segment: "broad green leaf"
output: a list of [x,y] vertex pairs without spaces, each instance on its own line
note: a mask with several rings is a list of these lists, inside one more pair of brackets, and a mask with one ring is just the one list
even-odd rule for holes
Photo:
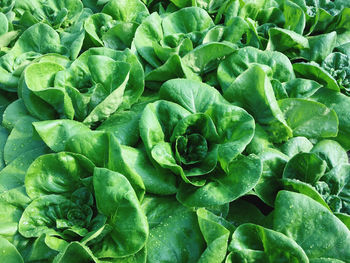
[[9,242],[9,241],[2,237],[0,237],[0,259],[2,262],[15,263],[23,263],[24,261],[22,257],[14,245]]
[[301,50],[309,48],[309,43],[307,38],[293,31],[287,29],[277,28],[272,28],[268,31],[269,37],[269,41],[267,45],[267,50],[277,51],[282,52],[290,58],[292,59],[299,56]]
[[[23,98],[24,103],[33,116],[42,119],[41,115],[47,108],[51,107],[57,111],[59,115],[63,118],[73,119],[74,115],[74,109],[70,98],[64,89],[54,87],[54,79],[57,72],[64,70],[64,67],[58,64],[49,62],[42,62],[40,63],[35,63],[27,67],[24,74],[24,79],[25,85],[22,89],[22,95],[26,94]],[[39,98],[32,98],[36,96]],[[48,103],[50,106],[46,107]]]
[[137,177],[142,178],[143,183],[145,188],[147,192],[161,195],[168,194],[172,194],[176,193],[177,189],[176,184],[176,178],[168,172],[164,170],[159,167],[153,165],[151,161],[148,158],[146,151],[142,148],[134,148],[122,145],[118,145],[114,150],[115,156],[115,161],[111,163],[114,166],[109,168],[123,174],[129,177]]
[[326,170],[327,165],[325,161],[320,158],[314,153],[303,153],[303,152],[295,155],[289,160],[284,169],[283,174],[283,178],[296,179],[314,186],[319,179],[323,176]]
[[65,250],[58,255],[57,256],[54,260],[53,263],[75,263],[78,258],[80,263],[98,263],[99,261],[93,254],[89,248],[83,245],[78,242],[72,242],[67,246]]
[[310,98],[324,104],[330,109],[335,111],[339,120],[339,130],[338,135],[334,139],[340,143],[345,150],[350,150],[350,142],[349,138],[350,130],[350,116],[345,109],[349,108],[350,102],[350,98],[338,92],[333,91],[326,89],[322,89],[317,92]]
[[8,20],[5,14],[1,12],[0,13],[0,36],[8,32],[9,27],[8,26]]
[[185,33],[199,32],[205,30],[215,25],[214,24],[208,13],[204,10],[200,8],[196,7],[187,7],[189,8],[184,8],[165,17],[162,23],[163,30],[165,35],[175,34],[180,33]]
[[331,209],[321,195],[316,189],[316,188],[309,184],[299,180],[295,179],[283,178],[282,181],[283,189],[286,190],[302,194],[307,196],[311,198],[319,203],[330,211],[331,211]]
[[121,0],[112,0],[107,3],[102,10],[102,13],[104,13],[112,16],[115,20],[129,22],[135,22],[139,24],[141,24],[142,20],[149,15],[149,12],[145,5],[139,0],[131,0],[133,1],[128,0],[128,1],[124,0],[120,1]]
[[201,112],[204,113],[213,106],[214,103],[224,101],[221,96],[219,92],[215,89],[206,84],[196,81],[184,79],[174,79],[168,81],[162,85],[160,92],[160,98],[176,103],[192,113],[197,113]]
[[313,147],[313,145],[307,138],[303,137],[295,137],[290,139],[281,146],[281,148],[280,148],[283,153],[290,157],[292,157],[297,154],[301,152],[309,152]]
[[76,189],[83,185],[83,179],[92,175],[94,166],[91,161],[83,156],[77,154],[62,152],[59,153],[43,155],[37,158],[28,169],[26,174],[25,181],[26,191],[29,196],[33,199],[43,196],[53,194],[57,194],[67,196],[71,195]]
[[142,207],[146,214],[150,225],[150,234],[147,243],[147,262],[172,262],[176,263],[185,262],[196,262],[200,257],[206,246],[199,227],[197,216],[193,211],[183,206],[174,199],[170,198],[165,198],[149,197],[144,200]]
[[341,90],[340,89],[336,81],[325,69],[321,68],[318,64],[314,63],[296,63],[292,65],[297,77],[306,78],[313,80],[321,84],[325,87],[331,90],[337,91]]
[[290,62],[286,56],[279,52],[271,51],[262,51],[258,49],[251,47],[245,47],[238,50],[228,57],[219,65],[218,70],[218,77],[221,87],[224,92],[228,89],[238,76],[248,69],[254,65],[260,65],[261,67],[269,77],[279,80],[281,82],[285,82],[290,80],[294,78],[294,74],[292,70],[292,66]]
[[72,137],[79,134],[90,131],[90,129],[82,123],[71,120],[53,120],[51,121],[34,122],[33,125],[35,129],[39,135],[45,143],[51,149],[56,152],[64,151],[66,146],[67,141]]
[[255,192],[259,198],[267,204],[273,207],[274,200],[276,195],[278,191],[282,188],[280,180],[282,178],[283,170],[285,166],[288,161],[289,157],[279,151],[275,149],[267,148],[258,155],[263,165],[263,169],[261,177],[258,183],[254,188]]
[[96,129],[97,130],[109,132],[113,134],[116,138],[120,144],[124,145],[133,146],[138,142],[139,138],[139,133],[138,128],[140,117],[140,112],[132,111],[120,111],[122,112],[117,112],[113,114]]
[[333,137],[337,136],[339,120],[335,111],[326,107],[325,105],[307,100],[303,99],[284,99],[279,101],[278,102],[279,106],[285,117],[286,121],[288,125],[292,130],[294,136],[303,136],[307,138],[322,138]]
[[313,80],[308,79],[296,78],[285,83],[284,87],[288,94],[290,98],[307,98],[313,95],[316,91],[322,87],[322,85]]
[[224,43],[214,42],[209,43],[205,44],[199,46],[184,56],[183,59],[184,64],[190,68],[198,74],[205,73],[211,70],[216,68],[219,63],[220,59],[232,53],[235,49],[231,45]]
[[258,225],[250,224],[244,224],[239,226],[233,234],[229,249],[231,252],[226,261],[227,263],[240,262],[274,262],[278,261],[283,262],[292,262],[305,263],[309,262],[308,257],[300,246],[294,240],[287,236],[274,230],[268,229]]
[[198,262],[206,262],[219,263],[223,261],[226,255],[227,251],[228,242],[230,231],[220,224],[221,218],[215,215],[203,208],[197,210],[198,221],[200,229],[207,244],[207,248],[206,249],[201,256]]
[[2,170],[0,172],[0,193],[6,192],[10,190],[24,185],[25,175],[28,168],[33,161],[39,156],[43,154],[47,153],[47,147],[39,147],[34,149],[33,149],[23,153],[16,158]]
[[5,110],[3,115],[3,119],[2,124],[6,129],[11,130],[13,129],[17,121],[23,117],[29,115],[29,113],[26,108],[24,104],[22,99],[18,99],[11,103]]
[[98,210],[110,219],[106,222],[114,229],[104,238],[106,239],[101,245],[99,244],[93,249],[97,251],[94,254],[98,257],[108,257],[117,258],[131,255],[139,251],[145,245],[149,230],[147,220],[142,210],[136,195],[127,179],[121,174],[102,168],[95,168],[93,178],[93,182],[97,206]]
[[7,139],[9,135],[8,131],[3,127],[0,127],[0,170],[2,170],[5,166],[4,153],[4,149]]
[[153,13],[145,19],[135,32],[135,36],[134,40],[138,53],[149,63],[154,67],[160,67],[161,63],[158,57],[157,57],[153,48],[153,43],[158,41],[163,38],[163,30],[161,24],[161,18],[157,13]]
[[[231,202],[243,195],[247,193],[255,187],[259,180],[262,172],[262,165],[260,159],[253,155],[249,156],[240,156],[231,162],[228,167],[228,174],[216,174],[215,176],[211,175],[210,180],[204,186],[200,187],[193,186],[183,183],[180,186],[179,192],[177,194],[177,199],[184,204],[191,207],[207,207],[213,205],[220,205]],[[226,186],[230,185],[230,187]]]
[[4,159],[6,164],[8,164],[14,160],[20,155],[28,151],[38,148],[43,148],[44,145],[40,137],[36,134],[34,129],[32,125],[33,122],[38,121],[34,118],[29,116],[25,116],[17,121],[8,138],[4,147]]
[[330,140],[323,140],[319,142],[312,148],[311,152],[316,154],[317,155],[326,162],[329,169],[331,169],[341,164],[347,164],[348,162],[348,157],[346,152],[336,141]]
[[[282,112],[275,98],[271,83],[263,68],[257,65],[254,65],[237,77],[237,79],[224,91],[224,96],[228,101],[238,103],[245,109],[252,114],[256,121],[267,131],[272,142],[282,142],[287,140],[292,135],[292,131],[285,120]],[[259,104],[259,107],[255,106]]]
[[285,191],[278,192],[275,204],[274,219],[274,230],[281,232],[291,238],[302,247],[309,259],[320,258],[332,258],[344,261],[349,261],[350,257],[350,252],[348,248],[350,244],[350,232],[344,224],[326,208],[309,197],[302,194]]

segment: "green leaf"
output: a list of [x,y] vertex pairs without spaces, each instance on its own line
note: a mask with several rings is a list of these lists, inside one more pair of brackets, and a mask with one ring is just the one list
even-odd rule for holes
[[192,113],[205,112],[216,102],[224,101],[223,100],[219,92],[214,88],[202,82],[184,79],[174,79],[168,81],[162,85],[160,92],[160,98],[177,103],[184,108]]
[[221,87],[224,92],[232,85],[238,76],[248,69],[254,65],[260,65],[261,67],[270,78],[276,79],[281,82],[285,82],[290,80],[294,78],[294,74],[292,69],[292,65],[286,56],[279,52],[271,51],[262,51],[253,47],[245,47],[238,50],[221,62],[218,68],[218,77]]
[[179,192],[177,194],[177,199],[182,203],[188,206],[195,207],[207,207],[213,205],[220,205],[231,202],[247,193],[255,187],[259,180],[262,172],[262,165],[260,159],[253,155],[249,156],[240,156],[231,162],[228,167],[228,174],[220,174],[212,175],[210,179],[204,186],[200,187],[191,186],[187,184],[183,183],[180,186]]
[[23,33],[19,38],[10,53],[17,55],[27,52],[35,52],[41,54],[54,53],[58,53],[58,54],[62,53],[62,47],[60,44],[60,40],[59,36],[55,30],[48,25],[43,23],[39,23],[32,26],[25,31]]
[[301,35],[293,31],[287,29],[277,28],[271,28],[268,32],[269,36],[269,40],[267,46],[267,50],[270,50],[282,52],[290,58],[292,59],[298,57],[301,50],[309,48],[309,44],[308,39]]
[[348,248],[350,244],[350,232],[344,224],[326,208],[317,202],[306,196],[301,194],[285,191],[281,191],[277,196],[275,204],[274,219],[274,229],[286,235],[296,241],[302,247],[309,259],[320,258],[332,258],[345,261],[349,261],[350,257],[350,252]]
[[121,0],[112,0],[107,3],[102,10],[102,13],[108,14],[108,15],[112,16],[115,20],[129,22],[135,22],[139,24],[141,24],[142,20],[149,15],[149,12],[145,5],[140,1],[138,0],[127,1],[125,0],[119,1]]
[[160,167],[154,166],[148,158],[146,151],[142,148],[134,148],[122,145],[118,145],[114,150],[115,154],[115,161],[110,163],[114,166],[109,168],[123,174],[129,177],[137,177],[142,178],[143,183],[146,191],[150,193],[162,195],[172,194],[177,193],[176,178],[170,174],[165,170],[161,169]]
[[319,156],[322,160],[326,161],[328,168],[331,169],[341,164],[348,163],[348,157],[346,152],[336,141],[328,140],[324,140],[320,141],[312,148],[311,152],[314,153]]
[[138,53],[149,63],[155,68],[160,67],[161,63],[154,51],[153,47],[153,43],[159,41],[163,38],[163,30],[161,24],[161,18],[157,13],[153,13],[145,19],[135,32],[135,36],[134,40]]
[[185,33],[183,34],[194,32],[198,32],[206,30],[214,25],[214,24],[208,13],[204,10],[200,8],[196,7],[187,7],[189,8],[184,8],[165,17],[162,22],[162,26],[165,34],[166,35],[181,33]]
[[84,132],[90,131],[90,129],[82,123],[71,120],[53,120],[51,121],[34,122],[33,125],[35,129],[39,135],[46,144],[51,149],[56,152],[64,151],[66,146],[67,141],[72,137],[76,135],[80,134]]
[[291,158],[286,165],[283,172],[283,178],[296,179],[310,184],[314,186],[319,179],[324,175],[327,166],[326,162],[319,158],[316,154],[312,153],[298,153]]
[[283,99],[278,102],[279,106],[281,109],[284,115],[288,125],[293,131],[293,136],[303,136],[307,138],[322,138],[333,137],[337,136],[339,120],[335,111],[328,108],[322,104],[303,99]]
[[185,55],[182,60],[186,66],[188,66],[193,71],[198,74],[205,73],[217,67],[219,63],[220,59],[232,53],[235,49],[230,45],[226,43],[212,42],[211,43],[207,43],[199,46]]
[[174,199],[170,198],[165,198],[149,197],[144,200],[142,207],[145,212],[150,223],[150,234],[147,243],[147,262],[172,262],[176,263],[185,262],[197,262],[205,248],[205,242],[202,236],[198,223],[197,215],[189,209],[183,206]]
[[199,208],[197,212],[199,226],[207,244],[207,248],[206,249],[201,256],[198,262],[206,262],[219,263],[223,261],[226,255],[227,251],[228,242],[230,231],[220,224],[220,219],[222,218],[216,216],[203,208]]
[[17,121],[8,138],[4,147],[4,159],[6,164],[8,164],[14,160],[20,155],[28,151],[38,148],[43,148],[44,145],[41,139],[35,132],[32,125],[33,122],[37,121],[36,119],[29,116],[25,116]]
[[345,150],[350,150],[350,142],[349,138],[350,130],[350,116],[345,109],[347,109],[350,105],[350,98],[338,92],[333,91],[326,89],[321,89],[312,96],[312,99],[324,104],[330,109],[335,111],[339,120],[339,131],[337,137],[333,138],[340,143]]
[[232,237],[232,240],[229,247],[230,253],[226,261],[227,262],[274,262],[278,261],[285,262],[292,262],[305,263],[310,262],[302,248],[292,239],[285,235],[276,231],[265,228],[264,227],[252,224],[243,224],[237,228]]
[[326,88],[331,89],[329,90],[339,91],[340,89],[335,79],[325,70],[315,63],[296,63],[292,65],[297,77],[306,78],[313,80],[320,83],[321,84]]
[[[24,74],[24,79],[25,85],[22,89],[22,94],[26,92],[27,96],[23,96],[24,103],[31,114],[40,119],[41,119],[42,112],[45,112],[47,104],[51,105],[59,114],[63,118],[73,119],[74,115],[74,109],[70,98],[64,89],[54,87],[54,78],[56,73],[65,69],[60,65],[55,63],[45,62],[40,63],[35,63],[27,67]],[[40,98],[34,98],[30,93],[36,94],[35,95]],[[29,90],[24,92],[24,89],[28,89]],[[45,102],[41,102],[40,99],[43,101]]]
[[263,165],[263,169],[261,177],[258,183],[254,189],[257,196],[267,204],[273,207],[274,200],[278,191],[282,188],[280,180],[282,176],[285,165],[288,161],[289,157],[277,150],[268,148],[259,153],[259,157],[261,160]]
[[83,179],[92,175],[94,166],[91,161],[86,158],[82,155],[64,152],[59,152],[61,153],[43,155],[37,158],[28,169],[26,174],[25,181],[26,191],[29,197],[33,199],[43,196],[53,194],[68,196],[72,194],[80,186],[82,186]]
[[59,254],[54,260],[53,263],[75,263],[78,258],[80,263],[98,263],[99,261],[93,254],[89,248],[83,245],[78,242],[72,242],[66,247],[64,251]]
[[[237,77],[237,79],[224,91],[224,97],[229,101],[238,103],[255,117],[256,121],[265,128],[273,142],[282,142],[288,139],[292,135],[292,131],[287,124],[275,98],[271,83],[263,69],[259,65],[254,65]],[[255,106],[259,104],[259,108]]]
[[307,196],[311,198],[325,207],[330,211],[331,211],[331,209],[321,195],[316,189],[316,188],[309,184],[299,180],[295,179],[283,178],[282,181],[283,189],[286,190],[302,194]]
[[94,254],[98,257],[115,257],[117,258],[131,255],[139,251],[145,244],[148,234],[148,226],[146,217],[142,210],[136,195],[127,179],[121,174],[102,168],[95,168],[93,178],[93,182],[97,206],[98,210],[109,218],[107,223],[114,228],[105,239],[104,243],[100,245],[98,244]]
[[26,108],[24,104],[22,99],[18,99],[13,102],[9,105],[7,106],[3,114],[3,118],[2,125],[8,130],[12,130],[14,127],[17,121],[21,119],[22,117],[30,115]]
[[309,152],[313,147],[313,145],[307,138],[303,137],[295,137],[290,139],[281,146],[281,151],[285,154],[290,157],[292,157],[297,154],[301,152]]
[[284,87],[288,94],[290,98],[307,98],[313,95],[316,91],[322,87],[323,86],[315,81],[309,79],[295,78],[285,83]]
[[9,242],[9,241],[2,237],[0,237],[0,259],[2,262],[15,263],[23,263],[24,261],[22,257],[14,245]]
[[2,170],[0,172],[0,193],[6,192],[12,189],[23,186],[26,172],[31,163],[39,156],[48,152],[46,147],[39,147],[34,149],[33,149],[23,153],[16,158]]

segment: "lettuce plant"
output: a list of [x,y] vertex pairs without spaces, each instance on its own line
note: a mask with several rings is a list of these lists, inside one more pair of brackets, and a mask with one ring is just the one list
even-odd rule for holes
[[343,263],[350,262],[350,111],[350,3],[346,0],[117,0],[2,0],[0,8],[0,262],[17,263],[207,263],[256,262]]
[[[60,65],[60,61],[54,62],[44,62],[34,63],[27,68],[24,73],[19,92],[26,106],[29,108],[32,115],[40,119],[54,119],[58,113],[61,117],[71,119],[75,118],[88,124],[92,124],[106,119],[120,107],[129,107],[138,99],[144,89],[143,70],[135,55],[128,50],[122,51],[118,51],[102,48],[96,49],[91,49],[80,56],[68,67],[68,64]],[[109,65],[107,73],[101,69],[101,65]],[[80,77],[78,78],[74,77],[77,73]],[[37,72],[43,72],[39,76]],[[45,115],[41,114],[45,110]]]
[[[199,82],[181,79],[167,81],[161,88],[160,93],[161,100],[147,105],[142,114],[140,121],[140,135],[144,143],[149,157],[160,166],[171,171],[182,178],[182,183],[178,195],[178,199],[193,206],[204,206],[216,204],[224,204],[229,200],[233,200],[251,189],[259,178],[261,171],[259,159],[253,156],[247,156],[240,155],[253,136],[254,130],[254,123],[252,117],[241,108],[228,104],[215,89]],[[220,186],[227,184],[229,180],[237,181],[237,188],[226,189]],[[250,174],[245,178],[237,179],[236,169],[245,169],[240,172]],[[221,173],[220,168],[229,174]]]
[[[28,169],[25,180],[26,191],[31,201],[25,209],[19,222],[19,232],[26,238],[38,238],[44,234],[47,247],[62,252],[72,242],[77,241],[81,244],[89,247],[97,258],[118,258],[132,255],[140,251],[145,244],[148,232],[148,227],[146,219],[141,209],[136,195],[127,179],[121,174],[102,168],[95,168],[91,161],[78,154],[62,152],[55,154],[43,155],[36,159]],[[106,182],[109,188],[104,187]]]

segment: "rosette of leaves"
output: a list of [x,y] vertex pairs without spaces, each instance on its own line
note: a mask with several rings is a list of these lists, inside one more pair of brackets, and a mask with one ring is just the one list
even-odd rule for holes
[[17,92],[17,88],[21,74],[27,65],[29,65],[32,61],[41,56],[48,53],[64,54],[66,50],[63,46],[60,38],[56,31],[46,24],[41,23],[37,23],[23,32],[14,45],[6,54],[0,57],[0,88],[7,91],[13,92]]
[[[247,153],[255,153],[259,156],[263,163],[263,172],[259,182],[254,189],[256,194],[266,203],[273,206],[276,194],[282,187],[281,181],[284,168],[287,162],[295,155],[301,152],[308,152],[312,149],[313,145],[310,141],[321,140],[325,138],[334,138],[338,133],[338,118],[335,111],[318,102],[296,98],[287,98],[278,101],[278,105],[284,117],[286,122],[291,129],[294,137],[290,138],[283,144],[272,144],[267,133],[261,129],[257,128],[256,133],[251,143],[247,149]],[[297,87],[299,82],[304,83],[301,78],[293,80],[300,80],[293,84],[293,87]],[[319,125],[320,122],[324,125]]]
[[[337,23],[343,14],[335,15],[338,11],[332,13],[332,15],[327,12],[325,7],[328,6],[327,2],[333,4],[333,2],[327,1],[298,1],[292,0],[290,1],[278,0],[278,7],[282,15],[282,24],[277,25],[273,23],[274,22],[261,25],[258,30],[263,29],[263,35],[267,42],[267,50],[274,50],[282,52],[291,59],[298,59],[303,58],[310,61],[322,62],[332,51],[342,40],[337,38],[337,34],[346,30],[347,26],[344,22]],[[348,12],[347,7],[344,11],[345,16]]]
[[12,22],[14,18],[14,17],[13,13],[9,11],[8,13],[2,12],[0,10],[0,56],[4,54],[8,51],[10,44],[18,37],[19,33],[18,31],[14,29]]
[[268,28],[268,40],[267,49],[276,50],[282,52],[292,59],[298,59],[302,58],[310,61],[314,61],[320,63],[332,52],[335,47],[349,42],[348,32],[349,28],[348,18],[350,11],[350,6],[348,2],[344,1],[314,1],[298,1],[294,0],[288,1],[277,1],[279,4],[279,8],[283,11],[284,23],[282,26]]
[[350,185],[350,166],[348,162],[348,157],[346,152],[337,142],[330,140],[322,140],[317,143],[310,151],[302,152],[295,154],[287,163],[283,172],[283,183],[286,188],[292,190],[308,195],[329,209],[336,213],[342,213],[344,217],[349,217],[350,213],[349,191]]
[[314,62],[306,63],[295,63],[293,66],[295,72],[297,76],[310,79],[315,81],[321,84],[325,87],[332,90],[337,91],[341,91],[348,95],[350,87],[350,72],[349,68],[350,62],[348,55],[339,52],[330,53],[320,64]]
[[[308,34],[316,35],[320,33],[327,33],[336,30],[340,32],[341,29],[347,28],[347,24],[346,17],[349,12],[350,5],[347,1],[339,0],[333,1],[327,0],[317,1],[313,0],[309,1],[304,1],[290,0],[288,1],[278,1],[286,19],[284,28],[289,29],[304,35],[310,35]],[[298,19],[295,18],[297,14]]]
[[279,7],[283,13],[284,22],[282,26],[272,27],[268,30],[268,41],[267,49],[276,50],[282,52],[292,59],[304,58],[310,61],[315,61],[320,63],[327,55],[331,53],[333,48],[344,43],[348,42],[347,31],[349,27],[347,21],[347,17],[350,11],[350,4],[344,1],[298,1],[294,0],[288,1],[278,1]]
[[16,1],[15,6],[15,11],[18,17],[20,18],[17,24],[20,26],[27,28],[36,23],[42,22],[48,24],[54,29],[63,28],[69,27],[79,19],[79,17],[83,11],[83,5],[81,1],[77,0],[70,1],[62,0],[53,0],[45,1],[35,0],[33,1],[23,0],[21,1]]
[[332,53],[328,56],[326,58],[322,63],[322,68],[324,68],[336,81],[338,85],[341,89],[344,89],[346,94],[350,96],[350,60],[348,56],[339,52],[334,52],[336,53]]
[[[308,70],[306,65],[296,63],[294,66],[298,75],[305,78],[296,78],[284,84],[284,86],[289,98],[301,98],[318,102],[335,112],[339,122],[337,134],[334,134],[335,130],[333,125],[333,136],[327,136],[340,143],[343,148],[347,151],[350,150],[350,141],[349,137],[350,131],[350,117],[346,110],[350,105],[350,97],[336,90],[331,89],[331,84],[336,89],[335,80],[323,69],[318,66],[322,71],[314,72],[312,70]],[[322,85],[322,79],[326,74],[329,75],[328,80],[330,80],[329,85],[326,83]],[[315,125],[312,129],[322,129],[320,125]],[[304,70],[307,72],[312,73],[312,78],[310,74],[303,74]],[[333,115],[330,111],[325,109],[329,114]],[[327,129],[332,127],[331,125],[327,125]],[[324,123],[329,123],[325,118]]]
[[136,31],[134,42],[137,52],[146,61],[146,74],[145,79],[149,88],[159,89],[161,83],[173,78],[184,78],[199,80],[203,74],[207,74],[216,69],[220,59],[229,54],[234,50],[233,44],[226,41],[221,41],[221,37],[217,35],[216,31],[211,33],[210,29],[213,29],[215,25],[210,16],[205,10],[199,7],[187,7],[171,13],[166,13],[161,16],[157,13],[153,13],[143,21]]
[[138,0],[127,1],[113,0],[107,2],[100,13],[95,13],[87,19],[84,26],[92,46],[102,46],[123,51],[126,48],[130,48],[137,28],[148,15],[149,17],[149,11],[142,1]]
[[100,259],[116,260],[122,258],[134,257],[138,252],[142,253],[148,234],[148,226],[146,217],[142,211],[137,197],[131,185],[123,175],[104,168],[96,168],[90,160],[79,154],[62,152],[40,156],[32,163],[27,172],[25,180],[26,191],[31,200],[25,209],[19,221],[19,233],[26,238],[39,240],[42,244],[41,259],[50,260],[54,256],[58,254],[55,262],[66,262],[75,250],[76,257],[86,258],[90,262],[96,262]]
[[[212,32],[220,32],[224,40],[230,41],[239,47],[248,46],[253,46],[264,50],[268,41],[268,31],[270,28],[283,27],[285,19],[283,14],[283,10],[280,7],[278,1],[249,1],[225,1],[192,1],[192,3],[205,9],[213,16],[215,16],[215,23],[218,24],[223,22],[223,25],[218,25]],[[180,3],[184,1],[176,1]]]
[[338,263],[347,262],[350,258],[350,254],[348,249],[350,232],[343,223],[326,208],[311,198],[303,194],[286,191],[280,191],[276,198],[275,207],[270,217],[271,221],[269,226],[265,227],[251,223],[240,225],[233,234],[231,242],[228,249],[230,253],[226,259],[226,263],[233,262],[274,262],[278,261],[285,262],[340,262]]
[[14,8],[16,15],[16,19],[15,24],[18,29],[24,30],[37,23],[44,23],[48,25],[58,33],[62,44],[65,48],[66,55],[74,59],[77,57],[82,47],[85,36],[84,21],[93,14],[90,9],[84,8],[82,2],[78,0],[69,1],[65,0],[50,0],[46,1],[38,0],[33,1],[27,0],[22,1],[17,1]]
[[90,125],[104,120],[107,118],[119,108],[128,108],[139,99],[144,89],[143,71],[142,67],[137,58],[130,50],[118,51],[105,48],[92,48],[85,52],[77,59],[69,65],[63,65],[59,61],[53,62],[44,61],[30,65],[23,74],[21,85],[19,91],[19,96],[23,98],[24,103],[31,114],[41,120],[50,119],[54,119],[58,116],[62,118],[76,119]]
[[165,82],[160,90],[160,100],[148,104],[143,111],[140,120],[140,135],[149,157],[154,164],[170,171],[179,177],[180,187],[177,199],[189,206],[202,206],[219,205],[227,203],[237,198],[252,189],[259,179],[262,167],[259,159],[255,155],[247,156],[241,154],[254,135],[254,120],[246,111],[238,107],[231,105],[225,101],[217,90],[201,82],[183,79],[176,79]]

